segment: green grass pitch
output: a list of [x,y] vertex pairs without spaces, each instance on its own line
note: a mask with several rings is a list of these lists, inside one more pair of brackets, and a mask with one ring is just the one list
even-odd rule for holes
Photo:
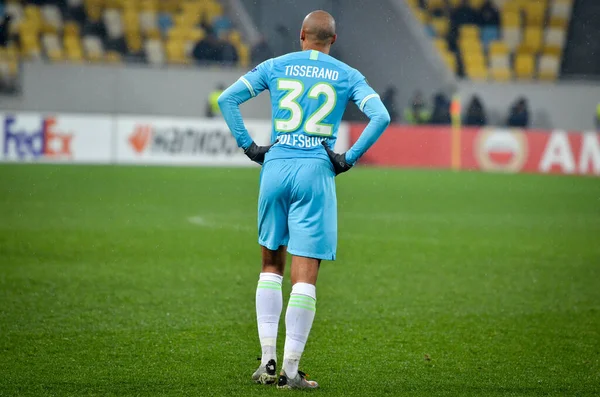
[[[595,396],[600,395],[600,180],[580,177],[513,175],[357,168],[338,178],[339,226],[338,261],[323,263],[317,287],[317,315],[300,368],[322,385],[315,395],[330,396],[506,396]],[[252,384],[250,378],[258,363],[259,349],[253,300],[260,264],[256,234],[257,169],[236,169],[23,165],[1,165],[0,174],[0,396],[269,396],[287,392]],[[278,354],[281,359],[284,336],[281,322]],[[287,278],[283,291],[286,302],[291,287]]]

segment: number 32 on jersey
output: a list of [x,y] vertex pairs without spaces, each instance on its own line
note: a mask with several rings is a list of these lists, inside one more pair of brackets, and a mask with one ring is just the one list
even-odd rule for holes
[[[333,125],[322,123],[323,119],[329,115],[335,107],[337,99],[336,90],[329,84],[324,82],[320,82],[313,85],[308,92],[308,98],[318,100],[320,96],[324,96],[325,100],[321,106],[307,118],[304,124],[304,130],[307,134],[328,137],[333,135]],[[287,119],[275,119],[275,126],[276,131],[285,133],[297,130],[302,124],[304,120],[303,110],[296,100],[304,93],[304,85],[300,80],[288,79],[278,79],[277,84],[278,90],[289,91],[280,100],[279,107],[290,111],[290,117]]]

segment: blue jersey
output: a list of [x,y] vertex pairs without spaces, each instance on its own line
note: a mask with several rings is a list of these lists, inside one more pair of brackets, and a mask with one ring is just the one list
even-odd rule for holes
[[270,91],[272,110],[272,143],[279,141],[269,151],[265,159],[308,157],[330,160],[322,144],[324,140],[332,149],[336,143],[338,129],[348,101],[352,100],[371,120],[358,140],[346,153],[346,161],[353,165],[381,135],[389,123],[389,115],[376,92],[371,88],[362,74],[344,63],[315,49],[292,53],[265,61],[247,73],[220,95],[219,104],[222,113],[239,146],[245,149],[253,143],[245,127],[239,109],[239,105],[266,90]]
[[349,99],[355,102],[361,111],[369,99],[378,97],[377,93],[370,87],[362,74],[344,63],[326,54],[313,50],[308,50],[289,54],[263,62],[239,79],[246,85],[252,97],[266,89],[270,91],[272,110],[272,142],[279,141],[269,152],[269,159],[285,157],[319,157],[328,158],[322,147],[321,143],[325,138],[330,147],[334,147],[339,126]]

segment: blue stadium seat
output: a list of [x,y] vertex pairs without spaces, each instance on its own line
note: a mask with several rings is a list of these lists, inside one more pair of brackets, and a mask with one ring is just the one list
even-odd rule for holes
[[230,30],[233,26],[230,20],[225,16],[219,16],[214,19],[212,23],[213,25],[213,29],[218,36],[220,32],[226,31],[225,32]]
[[436,38],[436,33],[432,25],[428,24],[424,26],[426,27],[425,28],[426,32],[430,38]]
[[484,26],[481,31],[481,39],[486,50],[490,42],[495,41],[500,39],[500,32],[498,27],[496,26]]
[[160,13],[158,16],[158,24],[159,28],[162,33],[162,34],[166,34],[169,29],[173,26],[173,19],[171,14],[169,13]]

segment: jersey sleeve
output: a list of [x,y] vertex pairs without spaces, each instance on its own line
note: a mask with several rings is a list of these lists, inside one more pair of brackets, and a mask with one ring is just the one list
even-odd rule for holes
[[238,79],[246,86],[250,93],[251,97],[255,97],[256,96],[266,89],[269,89],[268,84],[270,72],[272,68],[273,62],[273,58],[263,62],[247,73],[243,76]]
[[350,97],[354,103],[358,106],[361,111],[364,111],[365,104],[372,98],[379,98],[379,96],[368,83],[365,77],[361,73],[354,69],[349,79],[350,89]]

